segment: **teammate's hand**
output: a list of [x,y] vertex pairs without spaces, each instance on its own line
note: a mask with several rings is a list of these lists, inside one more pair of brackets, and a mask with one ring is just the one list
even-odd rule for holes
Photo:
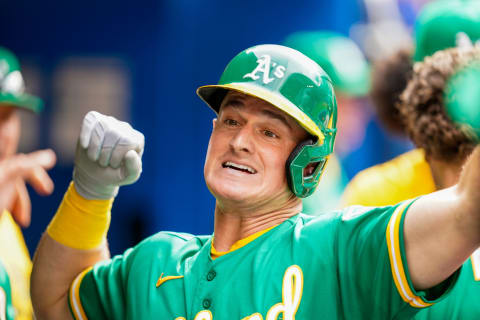
[[51,194],[54,188],[53,182],[46,171],[55,165],[56,159],[55,153],[48,148],[47,150],[41,150],[27,154],[16,154],[0,161],[0,210],[6,209],[10,211],[16,222],[21,226],[26,227],[30,224],[31,208],[30,199],[26,187],[26,183],[30,184],[36,192],[42,195],[46,195]]
[[142,169],[141,157],[144,149],[144,135],[131,127],[128,123],[120,121],[112,117],[101,114],[95,111],[90,111],[84,118],[76,150],[75,165],[73,176],[74,185],[78,193],[86,199],[109,199],[116,196],[119,186],[133,184],[140,176]]

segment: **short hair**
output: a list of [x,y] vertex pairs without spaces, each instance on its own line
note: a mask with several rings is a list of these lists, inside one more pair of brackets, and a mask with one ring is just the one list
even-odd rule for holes
[[381,123],[390,131],[399,135],[406,135],[404,125],[399,112],[396,106],[399,101],[399,97],[405,88],[413,72],[413,50],[405,48],[399,50],[392,55],[384,59],[375,62],[372,72],[372,87],[370,93],[370,97],[372,101],[374,109]]
[[473,151],[475,144],[472,138],[452,122],[445,109],[444,100],[444,93],[449,78],[462,68],[480,58],[480,48],[456,48],[439,51],[432,56],[425,58],[424,62],[419,62],[414,65],[412,77],[405,90],[400,97],[400,101],[397,106],[401,116],[404,121],[407,133],[416,146],[425,150],[426,156],[442,161],[463,162],[468,155]]

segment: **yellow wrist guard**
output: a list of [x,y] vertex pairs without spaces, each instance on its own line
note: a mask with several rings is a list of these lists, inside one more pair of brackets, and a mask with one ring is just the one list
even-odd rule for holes
[[84,198],[78,194],[72,181],[54,217],[47,228],[47,233],[51,238],[64,245],[72,248],[86,250],[97,248],[105,241],[110,223],[111,215],[111,209],[113,202],[113,198],[108,200],[89,200]]

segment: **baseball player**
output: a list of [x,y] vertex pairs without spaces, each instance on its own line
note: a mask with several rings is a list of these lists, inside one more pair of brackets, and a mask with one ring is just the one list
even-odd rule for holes
[[[371,178],[370,183],[365,184],[362,193],[369,194],[367,201],[374,203],[377,194],[379,203],[386,204],[450,187],[457,183],[464,163],[476,145],[475,139],[452,122],[445,109],[445,93],[449,79],[460,69],[480,59],[480,48],[456,48],[438,52],[431,57],[427,57],[425,61],[416,65],[412,77],[400,98],[400,102],[397,107],[404,122],[407,133],[417,147],[425,153],[425,163],[419,159],[414,164],[411,157],[403,156],[389,163],[368,169],[362,174]],[[430,308],[419,312],[414,319],[477,319],[480,315],[480,308],[476,300],[480,293],[479,277],[480,273],[480,251],[477,249],[464,265],[457,284],[449,297]],[[386,196],[387,192],[391,192],[391,199]]]
[[204,167],[205,182],[216,200],[213,236],[199,236],[170,232],[160,232],[119,256],[109,259],[106,239],[112,203],[120,185],[131,184],[140,176],[144,137],[127,124],[95,112],[88,113],[83,122],[77,147],[73,181],[37,249],[32,276],[32,300],[38,319],[174,319],[178,320],[245,319],[383,319],[409,317],[420,309],[436,303],[455,283],[461,265],[479,244],[480,206],[480,149],[473,153],[459,182],[456,187],[393,206],[376,208],[353,207],[344,211],[316,217],[301,214],[301,200],[314,192],[334,143],[336,118],[336,101],[329,78],[317,64],[296,50],[277,45],[259,45],[240,52],[228,65],[217,84],[198,88],[198,95],[216,112]]
[[[428,176],[418,176],[406,174],[413,184],[427,183],[437,190],[449,187],[457,183],[464,163],[474,148],[477,142],[474,136],[465,131],[459,126],[453,123],[445,109],[446,105],[450,100],[455,101],[458,97],[455,92],[460,92],[459,88],[449,88],[449,82],[455,72],[470,64],[480,62],[480,47],[469,49],[460,48],[440,51],[430,58],[426,58],[424,62],[415,67],[415,72],[401,98],[399,106],[400,114],[405,121],[408,134],[416,146],[425,151],[425,157],[432,173]],[[423,310],[416,315],[415,319],[476,319],[480,317],[480,308],[476,298],[480,296],[480,249],[477,249],[465,263],[462,269],[457,285],[448,298],[428,310]],[[445,96],[449,89],[454,91],[451,97]]]
[[[447,81],[455,71],[474,58],[474,52],[479,50],[468,49],[439,53],[416,67],[403,100],[396,108],[395,120],[403,120],[403,127],[407,127],[410,138],[418,148],[400,156],[391,161],[365,170],[357,175],[347,188],[344,197],[346,204],[381,205],[388,205],[454,185],[458,180],[462,165],[475,146],[474,137],[462,131],[450,120],[445,111],[445,92]],[[417,46],[415,57],[420,60],[443,46],[452,47],[458,44],[458,40],[470,42],[478,39],[480,23],[478,2],[436,2],[426,7],[420,16],[417,25]],[[479,276],[479,254],[478,249],[465,263],[459,279],[459,285],[453,291],[451,297],[428,309],[418,313],[415,319],[477,319],[480,315],[477,302],[468,298],[480,295]],[[388,82],[393,82],[392,77],[384,77],[382,82],[381,75],[376,83],[374,76],[374,88],[377,87],[377,109],[383,109],[385,114],[394,107],[388,105]],[[408,70],[407,53],[401,53],[395,58],[404,63],[397,63],[397,66],[405,66],[403,70]],[[384,75],[392,73],[392,69],[386,70],[389,64],[381,65],[380,72]]]
[[[407,50],[402,50],[386,60],[375,65],[374,69],[371,96],[380,119],[388,129],[397,133],[402,133],[404,125],[395,104],[399,102],[399,96],[406,86],[413,71],[413,64],[422,60],[439,50],[461,46],[470,47],[480,39],[480,1],[466,0],[464,1],[435,1],[427,5],[420,13],[416,23],[414,52]],[[431,177],[431,168],[425,157],[425,151],[421,149],[414,149],[386,163],[366,169],[357,174],[347,186],[342,197],[342,207],[357,204],[369,206],[389,205],[435,191],[436,187]],[[412,183],[414,175],[422,184]],[[378,191],[374,193],[369,191],[373,189]],[[413,57],[409,63],[409,55]],[[397,179],[390,179],[393,175]]]
[[371,105],[374,109],[376,114],[382,126],[390,132],[399,137],[406,137],[405,128],[396,105],[399,101],[399,97],[405,88],[413,72],[413,50],[409,48],[405,48],[399,50],[390,56],[386,58],[377,61],[373,64],[372,71],[372,84],[369,96],[372,102]]
[[47,195],[53,191],[53,184],[46,171],[55,164],[55,155],[52,150],[42,150],[26,154],[17,154],[17,148],[21,130],[21,125],[19,115],[20,110],[27,110],[31,112],[39,112],[43,105],[39,98],[26,94],[23,80],[18,61],[14,55],[8,50],[0,47],[0,319],[10,319],[25,320],[33,318],[33,310],[31,304],[29,290],[29,281],[32,265],[19,225],[25,227],[30,224],[30,201],[25,184],[27,182],[40,194]]

